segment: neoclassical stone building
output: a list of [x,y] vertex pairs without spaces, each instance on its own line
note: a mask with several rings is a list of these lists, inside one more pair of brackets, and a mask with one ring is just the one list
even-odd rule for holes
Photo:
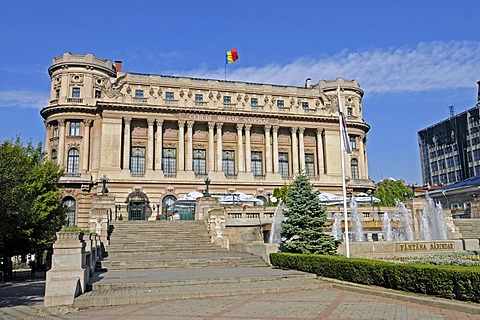
[[298,173],[307,172],[316,189],[341,194],[342,182],[338,106],[336,90],[340,86],[353,153],[345,155],[347,187],[351,193],[363,192],[373,189],[374,183],[369,179],[366,146],[366,135],[369,129],[362,116],[362,90],[356,80],[339,79],[312,84],[310,79],[301,87],[121,72],[121,62],[101,59],[91,54],[79,55],[66,53],[54,59],[48,71],[51,78],[51,96],[48,105],[40,111],[46,123],[46,151],[49,157],[65,168],[65,174],[61,181],[65,189],[65,203],[71,208],[70,225],[87,226],[93,200],[103,190],[102,177],[106,177],[110,196],[115,198],[117,214],[134,219],[153,218],[172,202],[192,191],[204,191],[206,176],[211,180],[210,193],[224,194],[237,191],[267,199],[276,188],[288,182]]

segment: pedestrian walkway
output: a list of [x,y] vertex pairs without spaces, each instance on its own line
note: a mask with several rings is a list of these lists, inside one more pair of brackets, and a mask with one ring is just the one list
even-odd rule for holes
[[[310,277],[301,277],[310,287],[297,285],[274,292],[246,289],[259,284],[249,282],[256,277],[262,278],[277,273],[278,277],[262,281],[272,281],[271,288],[278,288],[288,274],[288,278],[299,274],[295,271],[281,270],[260,270],[219,268],[206,270],[168,270],[148,272],[137,270],[136,291],[131,293],[133,298],[146,294],[152,297],[157,293],[146,291],[137,287],[139,280],[145,283],[163,281],[167,287],[181,282],[185,292],[194,293],[153,302],[135,303],[113,306],[103,306],[83,310],[67,309],[72,313],[52,315],[50,310],[43,310],[44,280],[38,280],[0,284],[0,319],[167,319],[171,320],[180,319],[231,320],[250,319],[393,319],[480,319],[480,304],[468,303],[416,295],[384,289]],[[107,272],[93,284],[112,287],[121,286],[127,291],[129,286],[121,272]],[[223,292],[221,286],[228,286],[224,280],[233,274],[243,280],[231,284],[230,293],[219,296],[198,296],[200,292],[211,285]],[[208,280],[214,276],[218,279],[225,279],[220,282]],[[243,290],[242,294],[234,294],[236,290]]]

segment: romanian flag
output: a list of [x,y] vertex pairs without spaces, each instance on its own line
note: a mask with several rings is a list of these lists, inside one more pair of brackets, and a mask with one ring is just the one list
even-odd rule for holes
[[231,50],[226,52],[226,64],[229,64],[235,62],[237,59],[238,61],[238,53],[236,48],[234,48]]

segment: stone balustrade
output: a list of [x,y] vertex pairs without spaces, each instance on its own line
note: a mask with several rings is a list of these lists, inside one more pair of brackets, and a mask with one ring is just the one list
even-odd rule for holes
[[85,234],[82,232],[57,232],[56,236],[56,240],[53,245],[52,267],[46,275],[44,307],[53,307],[69,305],[73,305],[74,298],[85,292],[87,283],[94,272],[96,263],[102,258],[102,248],[100,236],[94,233]]

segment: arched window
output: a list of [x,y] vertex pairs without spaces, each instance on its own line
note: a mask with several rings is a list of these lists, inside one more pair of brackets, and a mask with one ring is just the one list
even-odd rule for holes
[[73,226],[75,225],[76,207],[76,203],[75,199],[71,197],[68,197],[63,200],[63,206],[65,207],[66,213],[66,218],[65,225],[68,226]]
[[79,153],[78,149],[73,148],[69,150],[68,155],[67,169],[67,173],[78,173],[79,171]]
[[57,163],[57,151],[56,149],[52,149],[51,152],[51,160],[55,163]]
[[168,195],[164,197],[162,201],[162,208],[164,215],[167,211],[167,209],[178,199],[174,196],[172,195]]
[[356,159],[352,159],[351,162],[351,171],[352,179],[359,179],[358,162],[358,160]]

